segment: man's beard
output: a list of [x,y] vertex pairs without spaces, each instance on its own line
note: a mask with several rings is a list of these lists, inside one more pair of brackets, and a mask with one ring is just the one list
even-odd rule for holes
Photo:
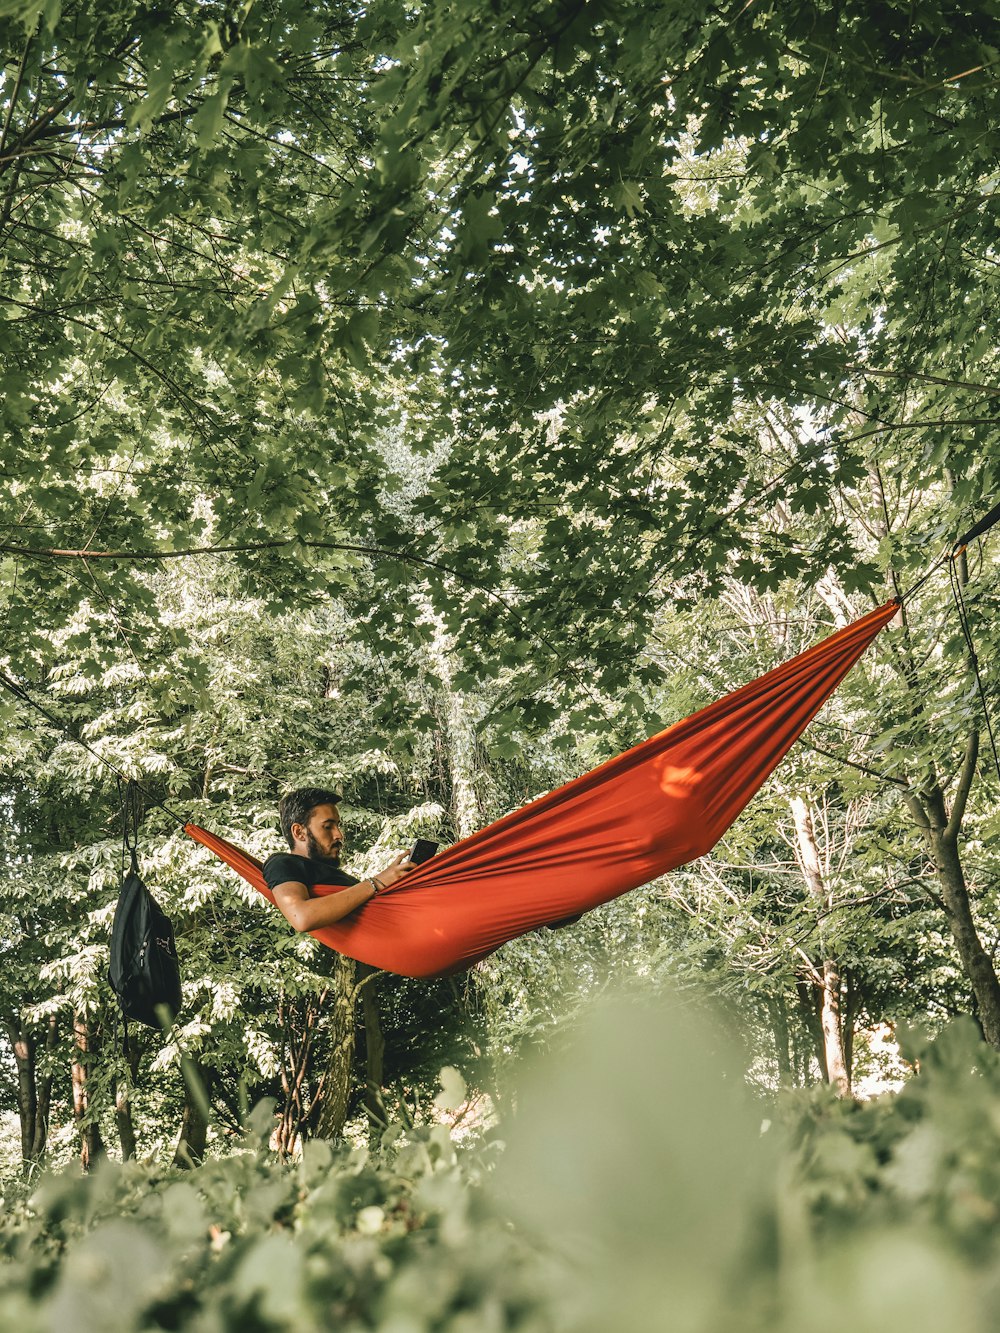
[[306,840],[309,858],[318,858],[329,859],[335,862],[339,863],[339,847],[332,854],[322,851],[315,837],[307,827],[306,832]]

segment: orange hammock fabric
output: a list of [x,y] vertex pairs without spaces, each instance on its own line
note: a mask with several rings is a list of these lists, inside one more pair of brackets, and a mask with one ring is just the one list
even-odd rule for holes
[[[425,977],[463,970],[516,936],[593,908],[707,853],[740,813],[877,634],[899,610],[894,600],[741,688],[611,760],[445,850],[342,921],[312,933],[326,945],[354,959],[404,976]],[[186,830],[273,902],[258,861],[229,842],[189,823]],[[316,894],[339,892],[337,887],[316,886]]]

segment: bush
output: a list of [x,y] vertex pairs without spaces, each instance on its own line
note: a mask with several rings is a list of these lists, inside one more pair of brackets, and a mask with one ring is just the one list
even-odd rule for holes
[[0,1327],[30,1332],[70,1326],[81,1333],[139,1329],[256,1330],[315,1328],[528,1327],[521,1315],[541,1303],[541,1288],[530,1287],[534,1263],[525,1246],[483,1202],[482,1178],[490,1170],[488,1150],[460,1161],[444,1126],[392,1132],[380,1158],[320,1141],[308,1143],[300,1163],[284,1166],[262,1148],[253,1148],[184,1173],[141,1165],[105,1164],[88,1177],[68,1172],[44,1178],[28,1199],[7,1213],[0,1235]]
[[240,1152],[185,1173],[137,1164],[43,1177],[27,1198],[8,1202],[0,1229],[0,1326],[30,1333],[62,1326],[108,1333],[161,1329],[252,1333],[330,1327],[403,1333],[555,1329],[740,1333],[936,1331],[944,1323],[961,1333],[992,1330],[1000,1301],[1000,1062],[967,1022],[954,1025],[932,1043],[911,1040],[907,1054],[920,1070],[901,1093],[861,1105],[795,1094],[764,1105],[743,1079],[740,1052],[729,1049],[718,1025],[634,1002],[606,1005],[581,1025],[559,1054],[525,1073],[508,1139],[458,1151],[444,1126],[389,1130],[378,1154],[312,1141],[298,1164],[282,1165],[263,1148],[270,1108],[252,1114],[256,1138]]

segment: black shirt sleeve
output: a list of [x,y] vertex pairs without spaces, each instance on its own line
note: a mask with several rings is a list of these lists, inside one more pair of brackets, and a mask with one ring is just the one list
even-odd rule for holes
[[312,881],[305,858],[292,853],[278,853],[270,856],[264,863],[263,873],[266,884],[272,891],[279,885],[290,881],[301,883],[309,887]]

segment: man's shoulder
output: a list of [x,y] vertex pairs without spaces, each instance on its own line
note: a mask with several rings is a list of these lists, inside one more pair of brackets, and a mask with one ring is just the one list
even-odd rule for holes
[[313,881],[308,859],[292,852],[278,852],[268,857],[263,866],[263,875],[268,887],[272,890],[279,885],[290,881],[310,885]]
[[318,884],[328,884],[340,887],[348,887],[359,882],[356,877],[342,870],[335,864],[323,858],[313,859],[289,852],[280,852],[269,856],[263,865],[263,875],[268,888],[272,890],[285,882],[298,882],[311,889]]

